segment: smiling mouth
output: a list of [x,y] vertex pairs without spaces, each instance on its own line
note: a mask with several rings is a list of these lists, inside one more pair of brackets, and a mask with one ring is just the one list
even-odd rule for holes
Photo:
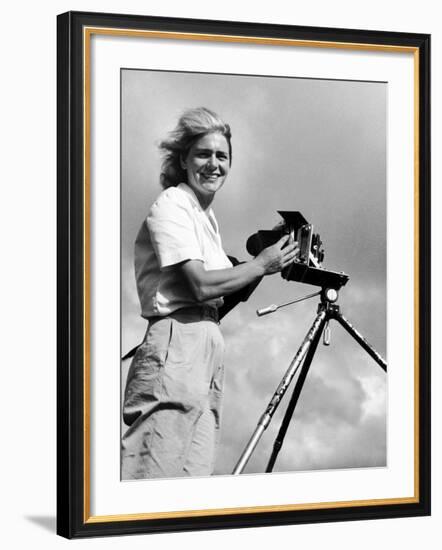
[[218,179],[219,175],[217,174],[202,174],[203,178],[208,181],[216,181]]

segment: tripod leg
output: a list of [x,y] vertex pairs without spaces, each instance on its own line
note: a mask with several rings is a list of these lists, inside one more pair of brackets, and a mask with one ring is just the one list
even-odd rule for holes
[[283,443],[287,431],[306,379],[309,369],[317,348],[323,330],[323,326],[316,334],[306,355],[290,401],[286,411],[279,431],[274,443],[273,449],[266,469],[266,473],[271,473]]
[[335,312],[333,316],[361,346],[380,366],[384,371],[387,371],[387,363],[382,357],[365,339],[351,324],[340,312]]
[[268,426],[272,417],[290,384],[298,368],[302,363],[318,332],[322,332],[325,322],[327,314],[325,308],[321,307],[319,312],[290,365],[287,371],[276,390],[264,413],[261,417],[254,432],[242,454],[232,473],[236,475],[242,472],[263,433]]

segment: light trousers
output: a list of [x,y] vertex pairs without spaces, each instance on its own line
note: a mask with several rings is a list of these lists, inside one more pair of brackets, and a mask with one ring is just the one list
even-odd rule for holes
[[136,352],[129,370],[126,384],[123,408],[123,419],[129,427],[122,439],[121,476],[122,480],[146,478],[169,478],[187,476],[207,476],[213,473],[219,437],[224,377],[223,357],[224,353],[224,342],[212,308],[191,308],[177,311],[167,317],[150,320],[144,341]]

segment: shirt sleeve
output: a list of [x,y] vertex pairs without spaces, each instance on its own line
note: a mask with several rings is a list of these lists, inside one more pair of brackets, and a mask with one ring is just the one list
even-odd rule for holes
[[146,223],[149,231],[152,244],[161,269],[168,267],[187,260],[203,260],[202,251],[195,230],[195,226],[190,212],[185,206],[171,200],[163,200],[155,202],[147,216]]

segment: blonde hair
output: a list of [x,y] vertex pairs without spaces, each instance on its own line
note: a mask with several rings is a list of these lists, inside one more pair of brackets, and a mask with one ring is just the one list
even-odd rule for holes
[[209,133],[218,132],[224,136],[228,144],[229,152],[229,159],[230,165],[232,160],[231,133],[230,126],[226,123],[214,112],[204,107],[199,107],[187,110],[182,114],[178,121],[176,128],[170,133],[168,138],[164,140],[160,143],[159,147],[163,154],[163,160],[161,169],[160,180],[161,185],[165,188],[176,186],[182,182],[187,183],[187,171],[181,167],[181,160],[186,157],[190,149],[196,140]]

